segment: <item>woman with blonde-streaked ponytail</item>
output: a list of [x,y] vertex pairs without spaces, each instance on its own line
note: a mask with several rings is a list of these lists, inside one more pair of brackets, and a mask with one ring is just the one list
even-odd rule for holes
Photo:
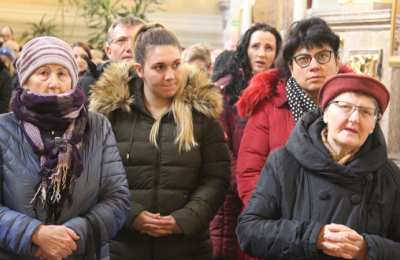
[[135,62],[128,64],[111,64],[92,88],[90,103],[90,110],[100,112],[108,116],[113,126],[126,171],[131,192],[131,208],[125,227],[111,244],[111,259],[212,259],[212,252],[208,230],[208,225],[223,201],[228,184],[229,168],[229,158],[222,128],[217,120],[222,110],[222,97],[220,93],[201,72],[181,65],[181,47],[175,35],[158,24],[143,26],[137,33],[134,50]]

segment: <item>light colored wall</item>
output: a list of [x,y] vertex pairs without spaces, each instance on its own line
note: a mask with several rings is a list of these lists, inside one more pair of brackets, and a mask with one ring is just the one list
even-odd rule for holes
[[[213,47],[222,47],[222,17],[219,12],[217,4],[218,0],[198,0],[194,1],[180,0],[164,0],[162,6],[163,12],[158,11],[148,14],[149,20],[163,23],[177,34],[183,45],[189,45],[198,42],[204,42]],[[59,30],[58,35],[66,40],[70,42],[79,41],[86,41],[89,37],[90,31],[87,26],[86,21],[78,11],[70,6],[65,5],[63,9],[57,0],[0,0],[0,26],[8,25],[13,28],[17,37],[24,31],[29,30],[30,24],[39,22],[42,16],[46,14],[46,19],[53,19]]]

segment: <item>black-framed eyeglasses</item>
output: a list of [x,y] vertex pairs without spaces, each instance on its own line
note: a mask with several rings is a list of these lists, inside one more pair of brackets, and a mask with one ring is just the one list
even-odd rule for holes
[[292,60],[294,60],[299,67],[304,68],[308,67],[311,62],[313,57],[318,63],[322,65],[328,63],[331,59],[331,58],[333,51],[331,50],[321,50],[313,55],[313,56],[309,54],[299,54],[293,57]]
[[341,112],[345,115],[347,116],[351,116],[354,111],[358,111],[361,118],[366,119],[375,119],[375,117],[378,117],[379,113],[378,109],[376,108],[361,106],[356,105],[349,102],[336,100],[337,101],[331,101],[330,104],[334,104],[339,110]]

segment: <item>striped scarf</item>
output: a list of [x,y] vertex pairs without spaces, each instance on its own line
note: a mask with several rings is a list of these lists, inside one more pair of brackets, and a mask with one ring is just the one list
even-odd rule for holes
[[[74,181],[79,177],[83,169],[81,157],[81,149],[83,137],[86,130],[87,122],[88,118],[85,106],[86,98],[84,93],[79,88],[75,88],[69,92],[57,95],[53,95],[33,93],[19,87],[11,103],[11,109],[21,122],[21,127],[34,151],[40,157],[40,171],[41,181],[37,186],[35,194],[31,201],[36,212],[39,201],[45,209],[47,214],[46,222],[51,222],[55,221],[59,218],[63,204],[67,200],[72,203],[72,196],[71,192]],[[62,136],[53,138],[43,138],[44,133],[51,131],[63,132]]]

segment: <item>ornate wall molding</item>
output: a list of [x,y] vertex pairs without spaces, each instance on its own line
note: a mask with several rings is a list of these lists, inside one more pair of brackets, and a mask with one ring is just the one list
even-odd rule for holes
[[308,16],[317,16],[322,18],[326,20],[331,26],[334,30],[338,32],[345,31],[361,31],[366,30],[370,31],[377,30],[381,31],[384,30],[390,30],[391,9],[385,9],[383,10],[361,11],[353,11],[345,12],[341,11],[333,12],[317,12],[312,10],[308,12]]

